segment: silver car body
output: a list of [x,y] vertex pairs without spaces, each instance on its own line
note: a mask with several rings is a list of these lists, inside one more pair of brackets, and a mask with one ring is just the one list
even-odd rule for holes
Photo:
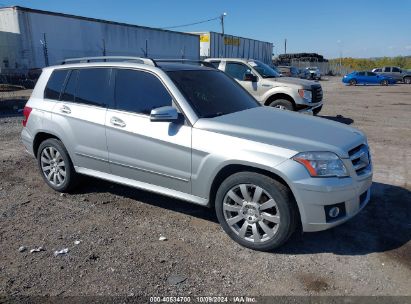
[[[269,105],[270,101],[277,96],[286,96],[290,97],[298,108],[298,112],[304,112],[308,114],[313,114],[314,109],[322,107],[323,103],[323,94],[321,86],[317,83],[312,81],[303,79],[288,77],[264,78],[258,73],[253,64],[254,60],[250,60],[237,58],[207,58],[205,62],[212,62],[219,61],[220,63],[218,69],[225,71],[226,69],[226,64],[231,62],[240,63],[246,65],[255,76],[257,76],[257,82],[235,80],[240,84],[259,102],[264,105]],[[318,95],[319,101],[314,101],[311,99],[302,98],[299,94],[298,89],[311,90],[314,88],[318,90],[319,97]]]
[[388,76],[396,80],[397,81],[403,81],[407,83],[411,83],[411,71],[407,71],[406,69],[402,69],[398,67],[385,67],[381,68],[376,68],[371,71],[374,72],[380,75]]
[[[25,148],[35,156],[39,137],[49,134],[60,139],[65,146],[77,172],[83,174],[169,196],[205,206],[212,204],[214,182],[219,174],[228,168],[251,168],[274,175],[289,186],[297,202],[304,232],[328,229],[343,222],[357,214],[369,201],[372,178],[371,162],[367,156],[360,166],[352,161],[368,153],[367,140],[363,133],[353,128],[331,121],[267,107],[259,107],[213,118],[198,118],[188,102],[168,76],[162,69],[151,65],[127,62],[104,62],[100,63],[83,63],[45,68],[27,104],[32,110],[28,122],[21,135]],[[55,68],[103,67],[135,69],[155,74],[172,95],[175,104],[185,116],[187,122],[176,126],[169,122],[152,122],[148,116],[104,108],[44,99],[44,90],[50,76]],[[341,158],[349,172],[349,177],[312,178],[302,165],[290,158],[303,151],[332,151]],[[346,215],[335,221],[327,221],[324,206],[345,202]]]

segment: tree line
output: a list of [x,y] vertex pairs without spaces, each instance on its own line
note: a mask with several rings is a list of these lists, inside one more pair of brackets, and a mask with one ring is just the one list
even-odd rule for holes
[[[372,59],[358,58],[353,58],[349,57],[341,59],[342,66],[358,71],[363,70],[371,70],[374,68],[388,66],[396,66],[405,69],[411,69],[411,56],[398,56],[396,57],[384,57]],[[340,59],[338,58],[329,60],[332,64],[339,65],[340,63]]]

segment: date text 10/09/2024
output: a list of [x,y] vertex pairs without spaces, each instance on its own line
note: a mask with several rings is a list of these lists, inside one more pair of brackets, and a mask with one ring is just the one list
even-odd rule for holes
[[205,297],[199,296],[194,297],[186,296],[179,297],[177,296],[165,296],[163,297],[159,296],[154,297],[150,297],[150,303],[257,303],[257,299],[253,297],[237,296],[228,297],[222,296],[217,296],[213,297],[209,296],[203,296]]

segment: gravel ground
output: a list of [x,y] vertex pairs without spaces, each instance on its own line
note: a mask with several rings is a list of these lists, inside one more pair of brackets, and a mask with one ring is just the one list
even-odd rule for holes
[[[322,82],[325,93],[325,103],[322,116],[355,126],[367,134],[372,151],[375,173],[371,201],[364,211],[346,224],[327,231],[294,235],[290,242],[276,252],[262,253],[243,248],[229,239],[219,226],[213,212],[208,209],[165,197],[85,177],[77,192],[69,195],[60,195],[46,186],[38,172],[35,161],[24,150],[20,142],[21,117],[2,117],[0,123],[0,295],[209,295],[411,295],[411,151],[411,86],[372,87],[366,86],[344,87],[336,77]],[[54,256],[54,251],[69,248],[68,254]],[[30,253],[31,249],[42,246],[44,251]],[[159,236],[165,236],[168,240],[160,241]],[[26,250],[19,252],[20,246],[25,246]]]

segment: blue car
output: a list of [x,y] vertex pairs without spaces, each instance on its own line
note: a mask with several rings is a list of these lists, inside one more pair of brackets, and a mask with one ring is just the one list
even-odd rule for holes
[[380,75],[377,74],[373,72],[363,71],[359,72],[353,72],[344,76],[342,80],[342,82],[350,85],[363,84],[365,85],[370,84],[387,85],[396,83],[395,79],[392,78],[388,76]]

